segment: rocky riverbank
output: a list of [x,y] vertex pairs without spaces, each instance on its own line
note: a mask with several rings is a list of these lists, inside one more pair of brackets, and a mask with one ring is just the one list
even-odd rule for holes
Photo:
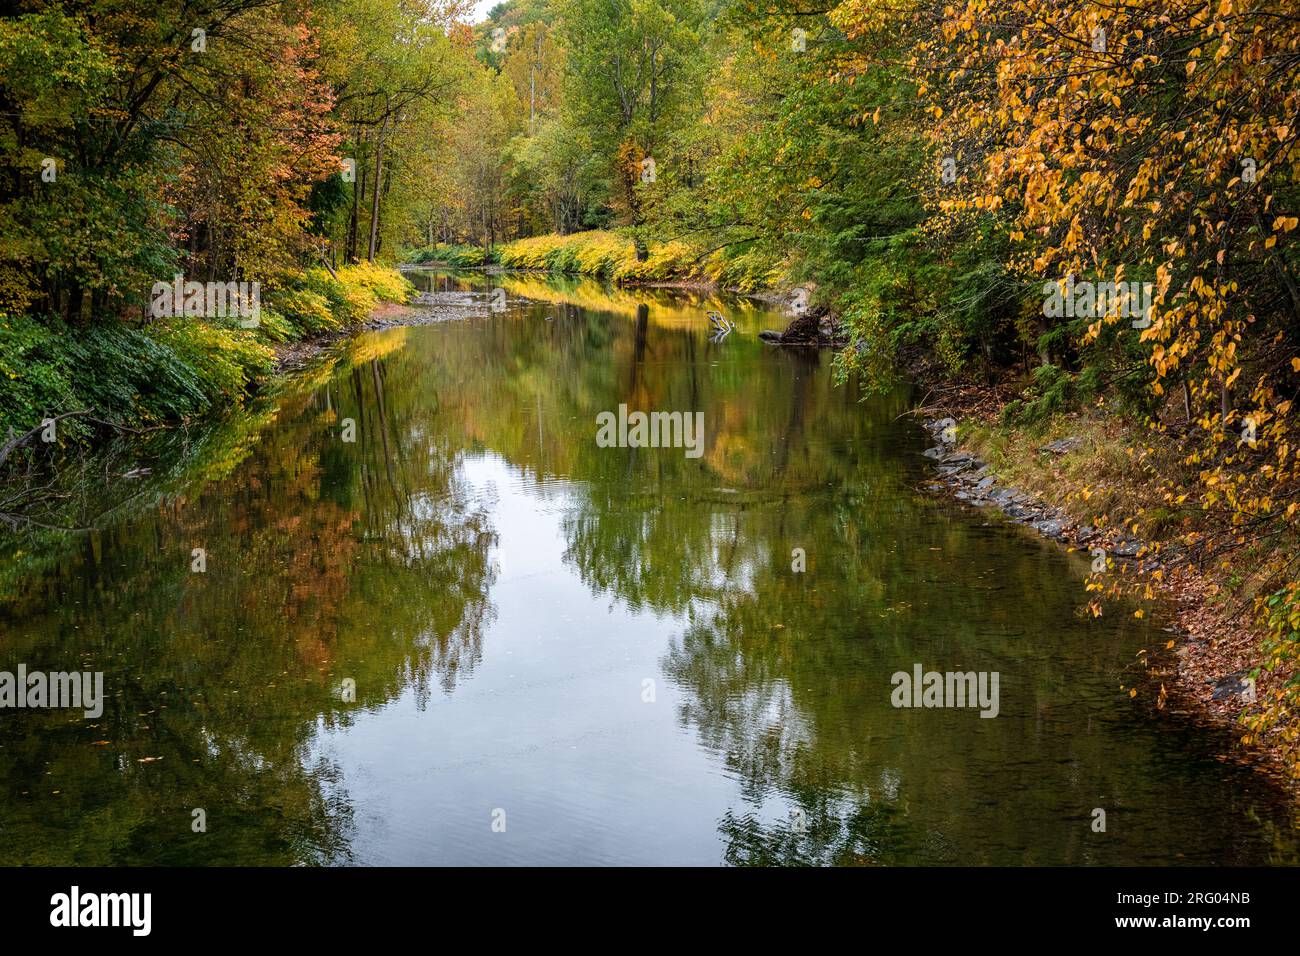
[[[989,463],[959,443],[957,420],[945,417],[922,422],[935,443],[922,453],[934,462],[935,477],[926,486],[975,507],[992,509],[1069,549],[1086,549],[1096,562],[1100,557],[1109,570],[1143,574],[1154,596],[1169,611],[1168,646],[1151,649],[1141,657],[1146,677],[1139,692],[1148,695],[1155,709],[1182,715],[1223,732],[1226,739],[1241,737],[1240,717],[1280,676],[1261,675],[1257,684],[1249,675],[1262,663],[1261,635],[1238,609],[1210,600],[1223,591],[1222,584],[1197,567],[1183,561],[1178,549],[1157,550],[1148,542],[1115,528],[1099,528],[1066,508],[1006,482]],[[1300,798],[1300,780],[1288,773],[1277,749],[1266,742],[1251,749],[1231,743],[1223,759],[1248,762],[1276,778]],[[1071,436],[1048,441],[1028,451],[1049,470],[1057,458],[1078,449],[1081,439]]]
[[366,320],[351,327],[282,345],[276,349],[276,373],[283,373],[295,371],[310,363],[316,356],[336,343],[362,332],[405,326],[425,325],[485,316],[491,313],[493,307],[488,296],[472,292],[449,291],[420,293],[407,304],[383,303],[373,310]]

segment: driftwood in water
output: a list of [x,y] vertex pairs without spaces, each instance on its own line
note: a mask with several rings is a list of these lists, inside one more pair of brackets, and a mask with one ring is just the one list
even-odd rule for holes
[[759,338],[772,344],[789,345],[840,346],[847,344],[848,338],[842,327],[830,314],[826,307],[816,307],[796,316],[783,332],[768,330],[761,331]]

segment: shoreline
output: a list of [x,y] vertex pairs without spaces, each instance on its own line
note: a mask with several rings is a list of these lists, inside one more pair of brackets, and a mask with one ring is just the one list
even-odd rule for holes
[[275,348],[275,365],[271,374],[262,384],[300,370],[329,348],[360,333],[391,328],[435,324],[482,315],[486,310],[475,304],[444,302],[430,304],[381,302],[365,320],[343,329],[283,344]]
[[458,272],[479,272],[487,275],[512,274],[566,278],[583,278],[599,282],[608,282],[618,288],[627,289],[659,289],[705,293],[725,293],[777,306],[786,304],[790,299],[789,293],[771,289],[759,292],[747,292],[737,288],[719,285],[716,281],[702,277],[676,280],[638,280],[619,282],[598,273],[574,272],[561,272],[549,269],[512,267],[490,264],[474,266],[463,266],[446,262],[430,261],[423,263],[402,263],[397,266],[398,270],[440,269]]
[[[1155,711],[1184,717],[1193,724],[1223,736],[1227,752],[1218,754],[1222,760],[1245,764],[1274,781],[1294,799],[1300,800],[1300,778],[1289,771],[1278,746],[1269,738],[1251,745],[1243,744],[1240,717],[1255,697],[1244,676],[1263,661],[1262,635],[1247,616],[1213,604],[1211,598],[1224,592],[1223,585],[1202,569],[1186,565],[1167,566],[1150,554],[1151,542],[1114,527],[1097,527],[1059,502],[1008,483],[979,453],[946,428],[970,415],[988,416],[988,404],[957,402],[950,415],[935,419],[933,408],[917,407],[913,412],[936,444],[922,452],[932,463],[933,474],[924,487],[975,508],[994,509],[1010,521],[1030,529],[1066,550],[1097,554],[1091,549],[1102,548],[1115,570],[1167,570],[1161,580],[1142,579],[1152,587],[1153,603],[1168,620],[1169,646],[1152,647],[1138,662],[1144,678],[1132,695],[1142,695]],[[1080,446],[1064,438],[1034,446],[1036,459],[1044,468]],[[1259,685],[1262,692],[1285,677],[1261,673]],[[1081,604],[1088,592],[1081,590]]]

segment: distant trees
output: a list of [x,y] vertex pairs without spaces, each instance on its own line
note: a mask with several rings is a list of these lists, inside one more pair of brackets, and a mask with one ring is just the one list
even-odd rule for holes
[[0,312],[56,314],[74,322],[110,318],[140,308],[153,281],[180,272],[201,280],[259,280],[272,285],[318,255],[324,239],[347,259],[375,259],[382,245],[395,164],[411,160],[411,151],[397,152],[404,124],[417,119],[432,127],[449,124],[471,60],[465,43],[458,50],[444,27],[455,8],[426,4],[417,10],[403,0],[325,0],[310,7],[249,0],[211,0],[183,5],[124,0],[68,0],[0,20]]

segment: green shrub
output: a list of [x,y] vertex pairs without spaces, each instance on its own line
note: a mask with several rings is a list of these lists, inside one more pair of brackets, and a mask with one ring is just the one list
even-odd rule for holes
[[60,325],[50,326],[57,339],[51,342],[72,386],[71,400],[57,411],[68,411],[78,408],[91,408],[100,417],[130,424],[144,424],[180,420],[207,410],[212,393],[205,385],[200,372],[164,341],[160,341],[141,329],[114,324],[103,324],[84,329],[73,329]]
[[[74,329],[53,318],[0,315],[0,435],[28,431],[46,417],[87,407],[98,417],[130,426],[180,421],[205,413],[215,405],[238,403],[274,366],[274,354],[268,342],[286,342],[307,334],[336,330],[366,318],[379,300],[404,301],[415,290],[395,269],[361,263],[341,269],[337,280],[322,268],[309,271],[298,288],[275,292],[262,310],[257,329],[243,329],[236,320],[170,319],[139,327],[111,321]],[[75,419],[62,426],[63,434],[78,437],[90,434],[91,425]]]
[[297,340],[302,337],[303,332],[286,317],[274,309],[262,306],[258,328],[258,335],[266,341],[279,344]]
[[415,250],[408,255],[407,261],[418,264],[439,263],[461,268],[476,268],[488,263],[496,262],[497,258],[494,250],[486,250],[477,246],[458,244],[437,243],[433,246]]
[[723,250],[708,257],[704,266],[704,273],[720,286],[729,289],[735,289],[745,293],[751,293],[783,284],[786,278],[782,258],[769,250],[756,247],[745,251]]
[[[337,316],[339,310],[328,291],[317,291],[317,288],[304,288],[289,290],[280,293],[273,298],[273,310],[281,315],[302,334],[308,335],[337,330],[341,324]],[[337,286],[324,270],[318,270],[327,283]],[[341,300],[341,288],[335,292]]]
[[77,399],[69,374],[66,355],[58,330],[27,316],[0,316],[0,436],[7,435],[10,426],[18,433],[32,428],[47,414],[74,409]]
[[170,349],[187,366],[196,372],[205,398],[212,403],[239,400],[258,379],[270,373],[274,366],[274,354],[252,331],[200,321],[172,320],[148,327],[147,335],[156,342]]
[[[74,329],[54,320],[46,321],[28,317],[0,317],[0,432],[29,430],[46,416],[88,407],[98,417],[131,425],[180,421],[206,412],[214,403],[239,401],[257,379],[272,370],[273,354],[254,331],[180,318],[142,328],[107,323]],[[64,431],[75,436],[88,433],[86,423],[69,419]]]

